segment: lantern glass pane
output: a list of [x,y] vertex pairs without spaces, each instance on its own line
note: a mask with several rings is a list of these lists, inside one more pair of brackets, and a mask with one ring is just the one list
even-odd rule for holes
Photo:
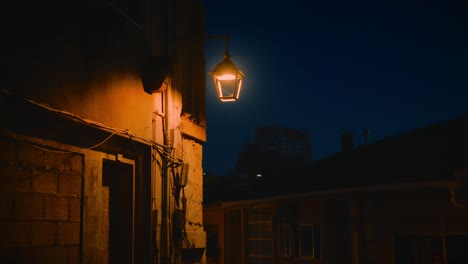
[[221,81],[235,80],[236,76],[235,74],[224,74],[222,75],[216,77],[216,78]]
[[225,98],[233,98],[235,94],[235,84],[236,84],[235,80],[218,80],[218,95],[220,99]]
[[243,74],[240,70],[236,69],[234,65],[229,65],[222,67],[218,64],[216,68],[209,74],[212,76],[215,87],[219,100],[223,102],[233,101],[237,101],[239,97],[240,93],[240,89],[242,84]]
[[237,89],[235,97],[236,97],[236,101],[239,97],[242,86],[242,79],[239,79],[238,77],[237,82]]

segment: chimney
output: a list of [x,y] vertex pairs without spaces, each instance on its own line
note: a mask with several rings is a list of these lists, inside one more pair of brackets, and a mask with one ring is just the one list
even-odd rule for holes
[[354,148],[353,143],[353,133],[346,129],[342,132],[341,137],[341,151],[344,152],[351,152],[353,149]]
[[371,131],[368,129],[364,129],[363,133],[364,135],[364,144],[366,145],[370,143],[371,142],[370,137],[371,139]]

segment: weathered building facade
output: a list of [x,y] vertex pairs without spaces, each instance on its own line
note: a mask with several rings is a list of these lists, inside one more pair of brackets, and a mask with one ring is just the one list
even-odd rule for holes
[[[256,128],[253,142],[245,145],[238,158],[228,180],[232,184],[239,186],[238,192],[244,197],[251,198],[260,195],[268,195],[280,191],[286,191],[288,182],[284,182],[285,174],[290,179],[303,177],[302,172],[302,168],[311,162],[312,151],[310,144],[309,134],[304,131],[278,126],[265,125]],[[236,194],[229,194],[224,190],[219,192],[228,196],[236,197]]]
[[234,196],[221,196],[217,193],[205,192],[214,197],[206,197],[210,202],[204,205],[204,221],[207,234],[207,263],[349,263],[398,263],[466,263],[468,259],[466,252],[468,240],[468,141],[468,115],[460,118],[423,128],[350,150],[341,152],[319,161],[304,169],[306,177],[302,180],[284,175],[286,190],[265,197],[260,190],[255,198],[247,197],[236,189],[230,191]]
[[1,71],[0,86],[0,258],[2,263],[138,263],[177,263],[188,259],[190,248],[199,248],[202,254],[205,247],[205,234],[202,224],[202,144],[205,140],[205,106],[204,19],[202,1],[169,0],[101,1],[64,2],[54,1],[11,3],[2,8],[9,15],[2,17]]
[[[468,243],[468,207],[465,200],[461,204],[460,199],[468,188],[459,181],[402,184],[404,185],[385,185],[362,188],[338,189],[262,199],[237,201],[206,205],[204,209],[205,228],[207,232],[207,263],[357,263],[464,263],[468,260],[465,250]],[[455,191],[452,199],[451,190]],[[443,262],[444,256],[448,262]]]

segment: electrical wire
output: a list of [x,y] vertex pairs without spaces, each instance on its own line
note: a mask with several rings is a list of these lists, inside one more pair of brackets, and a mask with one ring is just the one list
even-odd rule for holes
[[15,136],[12,137],[12,138],[21,143],[28,146],[45,151],[50,152],[57,153],[66,154],[79,153],[76,151],[69,151],[59,150],[51,149],[44,147],[42,147],[38,145],[24,141]]
[[14,96],[19,98],[25,101],[40,107],[49,111],[67,116],[81,121],[98,128],[112,131],[111,135],[103,141],[93,146],[82,149],[92,149],[97,147],[101,145],[111,138],[114,134],[119,134],[127,136],[133,141],[137,139],[149,144],[155,149],[162,155],[168,158],[172,161],[173,160],[180,162],[183,160],[172,157],[172,156],[166,152],[169,150],[172,151],[172,147],[170,148],[165,145],[157,143],[156,141],[147,139],[130,133],[128,129],[115,128],[108,126],[96,121],[84,118],[76,114],[63,110],[56,109],[46,104],[38,102],[8,91],[2,88],[0,91],[8,95]]
[[118,13],[133,24],[141,30],[144,31],[144,28],[134,20],[131,18],[124,12],[119,8],[111,2],[106,3],[110,6]]
[[[13,136],[14,139],[19,142],[26,145],[45,151],[49,152],[66,154],[81,153],[80,151],[71,151],[57,150],[44,147],[40,146],[37,144],[27,142],[18,138],[19,137]],[[108,141],[111,137],[115,135],[115,132],[112,132],[107,138],[100,142],[90,147],[82,148],[81,147],[81,151],[87,150],[91,150],[98,147]]]
[[[20,176],[13,178],[7,179],[9,178],[0,178],[0,183],[4,184],[5,183],[19,182],[22,181],[36,178],[37,177],[44,175],[48,173],[53,172],[58,168],[70,161],[73,157],[77,157],[73,155],[71,155],[67,157],[62,161],[56,165],[50,168],[31,175],[22,177]],[[69,154],[79,154],[77,153],[66,153]]]
[[[157,166],[162,174],[166,170],[172,169],[171,170],[174,174],[174,170],[183,164],[183,160],[179,158],[174,157],[174,152],[175,148],[158,143],[154,140],[151,140],[131,134],[127,129],[116,128],[107,126],[99,122],[81,117],[78,115],[67,111],[56,109],[46,104],[37,102],[32,100],[10,92],[6,90],[2,89],[0,91],[6,94],[18,97],[19,98],[30,103],[52,112],[71,117],[98,128],[112,131],[108,137],[94,145],[86,148],[81,148],[81,151],[94,149],[100,146],[112,138],[114,135],[119,134],[127,136],[133,142],[137,139],[150,144],[153,150],[165,161],[166,166],[165,168],[153,153],[152,155],[153,161],[156,160]],[[46,151],[67,154],[80,153],[80,151],[69,151],[55,150],[40,146],[37,144],[29,143],[16,137],[14,137],[18,142]],[[171,256],[173,251],[175,254],[173,257],[180,259],[182,254],[179,252],[175,252],[174,237],[171,235],[174,228],[169,225],[170,252]],[[182,231],[183,240],[186,244],[188,248],[195,248],[189,241],[186,229],[184,224]],[[169,181],[169,186],[171,190],[178,184],[171,177],[167,177]],[[177,197],[173,195],[173,199],[169,203],[169,211],[171,211],[171,203],[175,203],[178,204],[178,201],[172,201]],[[184,216],[186,211],[184,207]],[[164,132],[166,129],[163,125]],[[168,222],[172,222],[170,218]]]

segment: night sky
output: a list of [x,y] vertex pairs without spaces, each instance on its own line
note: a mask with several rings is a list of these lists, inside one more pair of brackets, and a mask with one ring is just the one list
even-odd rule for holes
[[[204,145],[204,171],[220,175],[227,175],[232,168],[244,144],[253,141],[256,127],[260,125],[275,125],[307,131],[310,135],[314,161],[323,158],[340,150],[340,135],[345,128],[355,133],[355,146],[363,142],[363,129],[370,129],[372,133],[371,140],[375,142],[384,138],[468,114],[468,5],[466,1],[442,0],[438,1],[386,0],[373,1],[321,0],[264,1],[242,0],[234,1],[204,0],[206,15],[206,31],[209,36],[229,32],[229,49],[233,61],[246,75],[240,101],[233,103],[222,103],[217,100],[211,79],[207,73],[207,141]],[[206,44],[206,62],[207,72],[223,59],[224,40],[208,40]]]

